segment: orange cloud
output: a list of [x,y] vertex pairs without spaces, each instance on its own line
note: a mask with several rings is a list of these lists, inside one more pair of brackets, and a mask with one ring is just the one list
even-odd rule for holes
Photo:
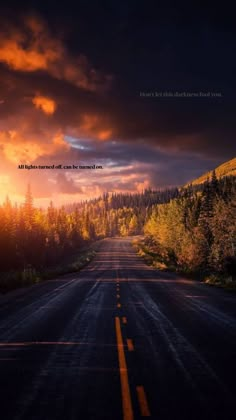
[[56,104],[54,100],[48,97],[43,96],[39,95],[36,95],[33,99],[32,101],[36,108],[41,109],[45,114],[50,115],[54,113],[56,108]]
[[12,39],[10,40],[6,40],[0,44],[0,61],[5,63],[14,70],[18,70],[28,72],[39,70],[45,70],[49,68],[50,63],[58,59],[58,52],[49,49],[41,52],[33,47],[35,47],[34,45],[26,50],[25,51],[17,41]]
[[36,135],[35,138],[29,138],[23,133],[19,131],[11,130],[6,131],[0,131],[0,147],[6,159],[10,162],[16,164],[32,162],[38,158],[43,156],[47,156],[62,152],[68,151],[70,147],[67,142],[66,142],[62,133],[56,133],[52,138],[49,134],[47,138],[45,135],[43,139],[39,139]]
[[99,132],[98,135],[98,139],[101,140],[107,140],[111,137],[112,133],[112,130],[107,129],[109,130],[104,130]]
[[80,130],[81,134],[87,137],[91,137],[96,138],[103,141],[108,140],[112,137],[113,133],[113,129],[108,126],[109,125],[105,118],[101,116],[94,114],[84,114],[82,117],[82,121],[79,127],[79,132]]
[[91,67],[86,57],[81,55],[75,58],[71,56],[63,45],[62,41],[51,36],[47,27],[43,21],[38,18],[30,17],[23,22],[23,27],[21,31],[10,28],[10,33],[4,34],[0,34],[0,61],[12,69],[17,71],[32,72],[41,70],[46,72],[56,79],[68,81],[85,90],[94,91],[101,89],[105,89],[109,84],[111,80],[111,76],[104,76]]

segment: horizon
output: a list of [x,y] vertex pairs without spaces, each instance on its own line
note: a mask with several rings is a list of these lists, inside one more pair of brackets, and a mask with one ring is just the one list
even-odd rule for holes
[[[118,191],[120,190],[112,191],[103,191],[97,196],[92,195],[88,197],[82,197],[76,200],[75,200],[73,195],[73,201],[68,201],[68,194],[64,194],[63,201],[61,196],[58,201],[58,194],[42,199],[43,198],[38,199],[34,197],[34,191],[32,185],[32,179],[29,179],[25,187],[25,193],[20,196],[11,195],[11,197],[7,192],[4,197],[0,189],[0,207],[2,205],[9,199],[12,205],[23,205],[25,201],[25,197],[27,192],[27,188],[29,187],[32,194],[33,200],[35,207],[42,208],[47,208],[51,202],[57,207],[64,206],[68,206],[78,204],[82,204],[87,201],[89,202],[95,200],[97,200],[106,194],[110,195],[115,194],[127,194],[132,195],[139,194],[143,194],[147,191],[158,192],[175,189],[175,188],[180,189],[187,185],[191,185],[195,180],[204,175],[208,172],[212,172],[217,168],[213,167],[215,168],[210,169],[203,173],[201,173],[194,179],[192,179],[181,185],[174,185],[159,187],[152,187],[148,186],[142,190],[134,191]],[[35,170],[35,168],[26,168],[27,171]],[[1,178],[0,176],[0,187],[1,189]],[[219,166],[220,166],[226,162],[222,162]],[[16,201],[13,197],[17,197]],[[230,161],[235,158],[233,158],[228,160]],[[22,164],[22,166],[28,166],[23,164]]]

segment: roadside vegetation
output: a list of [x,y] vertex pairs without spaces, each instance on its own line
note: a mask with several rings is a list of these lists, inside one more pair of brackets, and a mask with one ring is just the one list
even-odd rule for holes
[[235,288],[236,280],[236,189],[235,177],[226,177],[218,180],[214,171],[211,178],[204,183],[202,191],[198,191],[191,185],[184,189],[179,197],[166,204],[153,206],[150,217],[144,227],[145,238],[139,245],[139,254],[143,254],[147,262],[159,268],[174,270],[199,279],[209,284],[231,288]]

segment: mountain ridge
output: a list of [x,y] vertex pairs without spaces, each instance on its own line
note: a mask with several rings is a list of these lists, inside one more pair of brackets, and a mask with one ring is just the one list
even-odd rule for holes
[[203,184],[209,178],[210,180],[213,171],[215,170],[215,171],[217,178],[222,178],[228,176],[236,176],[236,157],[225,162],[214,169],[205,173],[199,177],[186,184],[186,186],[191,185],[189,184],[196,185]]

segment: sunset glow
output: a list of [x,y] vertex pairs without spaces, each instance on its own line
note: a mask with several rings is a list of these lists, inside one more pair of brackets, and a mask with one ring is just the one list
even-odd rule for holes
[[[118,59],[115,47],[110,50],[109,37],[100,40],[99,30],[95,37],[98,46],[102,43],[99,54],[93,44],[86,43],[83,37],[83,20],[70,29],[53,23],[53,16],[47,19],[43,14],[31,11],[12,20],[4,19],[0,28],[0,141],[1,175],[9,178],[1,184],[1,197],[8,193],[23,200],[27,182],[31,182],[36,202],[48,203],[52,197],[59,203],[90,198],[107,191],[140,192],[147,188],[163,188],[182,185],[214,167],[232,155],[234,147],[232,133],[234,129],[230,109],[225,117],[221,102],[215,99],[208,103],[206,99],[160,99],[150,98],[147,92],[172,89],[165,80],[168,74],[164,61],[147,65],[144,50],[136,48],[131,52],[125,42],[120,43],[125,52],[125,60]],[[72,170],[68,173],[59,169],[49,170],[18,170],[20,164],[35,165],[67,165],[102,166],[102,170]],[[177,71],[174,84],[183,86]],[[154,58],[153,50],[154,46],[150,44],[147,54]],[[108,31],[109,20],[102,23]],[[223,124],[223,119],[227,117],[227,124]],[[130,59],[133,54],[137,61]],[[197,90],[190,85],[189,90]],[[207,110],[210,116],[206,121]],[[149,83],[152,87],[144,88]]]

